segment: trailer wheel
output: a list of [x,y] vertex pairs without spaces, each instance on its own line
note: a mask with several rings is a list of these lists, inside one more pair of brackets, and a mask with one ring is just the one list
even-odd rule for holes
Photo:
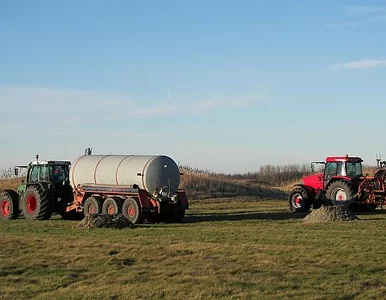
[[118,214],[122,212],[122,203],[120,198],[115,197],[113,198],[108,198],[103,202],[102,209],[102,214],[106,214],[111,215]]
[[102,209],[102,198],[97,196],[89,196],[84,203],[84,208],[83,213],[84,211],[84,216],[88,216],[90,214],[100,214]]
[[17,218],[19,214],[18,203],[18,194],[14,191],[10,190],[6,190],[0,194],[0,218],[1,220],[5,220],[16,219]]
[[23,197],[22,206],[22,212],[26,219],[33,220],[47,220],[51,218],[52,212],[53,199],[52,194],[47,190],[43,190],[40,186],[31,186],[27,188],[25,193]]
[[289,205],[291,212],[295,213],[298,212],[308,212],[311,206],[311,199],[309,199],[308,195],[304,188],[298,187],[297,187],[290,193],[289,198]]
[[142,223],[143,221],[142,215],[140,209],[138,202],[135,199],[131,198],[127,198],[124,202],[122,208],[122,213],[128,220],[134,224]]
[[348,183],[340,180],[332,182],[327,188],[326,191],[326,198],[331,200],[332,204],[336,206],[349,204],[347,202],[353,200],[353,197],[355,194]]

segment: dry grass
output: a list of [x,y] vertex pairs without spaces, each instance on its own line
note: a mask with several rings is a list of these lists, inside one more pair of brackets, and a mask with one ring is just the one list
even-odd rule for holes
[[0,179],[0,191],[6,189],[11,189],[16,190],[16,188],[20,185],[21,181],[25,178],[16,178],[12,179]]
[[281,190],[273,188],[255,180],[247,179],[233,179],[226,176],[212,174],[196,173],[182,175],[181,184],[182,188],[186,189],[187,194],[190,199],[201,199],[221,197],[252,196],[266,197],[279,199],[283,198],[284,194]]
[[193,200],[184,224],[144,224],[133,230],[127,229],[118,230],[108,229],[80,230],[75,228],[77,222],[63,221],[59,219],[31,222],[25,220],[5,221],[0,222],[1,247],[0,254],[0,298],[17,299],[31,298],[38,299],[58,298],[65,299],[271,299],[285,298],[306,299],[381,299],[386,297],[386,263],[384,257],[385,236],[379,229],[384,227],[386,214],[362,215],[360,220],[348,223],[341,222],[318,225],[305,225],[299,218],[288,213],[286,201],[260,200],[253,198]]

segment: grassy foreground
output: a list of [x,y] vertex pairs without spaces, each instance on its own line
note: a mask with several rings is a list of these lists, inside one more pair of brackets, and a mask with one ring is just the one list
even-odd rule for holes
[[377,299],[386,298],[386,235],[386,214],[381,212],[369,215],[360,215],[360,221],[307,225],[288,213],[285,201],[274,200],[238,199],[232,200],[219,199],[193,201],[185,222],[181,224],[145,224],[133,229],[114,230],[110,229],[81,230],[74,227],[78,222],[57,219],[46,221],[32,221],[18,220],[0,222],[0,299],[47,299],[51,298],[70,299],[90,298],[101,299],[273,299],[284,298],[331,299]]

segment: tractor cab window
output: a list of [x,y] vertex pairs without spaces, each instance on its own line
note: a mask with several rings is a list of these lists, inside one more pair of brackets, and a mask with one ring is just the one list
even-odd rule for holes
[[328,162],[330,163],[326,163],[325,172],[325,181],[327,182],[334,176],[344,176],[346,175],[346,171],[344,162]]
[[334,162],[332,163],[327,163],[325,169],[325,176],[335,176],[337,175],[338,165],[338,164]]
[[62,166],[58,165],[56,166],[51,166],[52,171],[51,172],[51,180],[55,183],[63,182],[68,176],[66,168],[66,166]]
[[30,172],[30,176],[29,181],[32,182],[38,182],[39,176],[39,170],[38,166],[34,166]]
[[49,181],[49,169],[47,165],[43,165],[41,166],[40,167],[40,172],[39,181]]
[[325,171],[324,175],[325,173],[324,179],[326,184],[333,176],[336,176],[337,172],[337,167],[338,169],[337,163],[326,163]]
[[362,164],[359,162],[347,162],[346,165],[347,176],[352,177],[361,177],[362,175]]
[[338,164],[337,162],[337,175],[340,176],[346,176],[346,171],[345,164],[343,162],[339,162]]
[[36,182],[49,181],[49,170],[47,165],[36,165],[34,166],[33,166],[31,171],[30,174],[30,182]]

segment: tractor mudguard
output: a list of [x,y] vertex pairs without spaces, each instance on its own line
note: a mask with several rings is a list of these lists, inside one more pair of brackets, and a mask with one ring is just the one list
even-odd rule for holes
[[304,190],[307,194],[309,199],[315,199],[317,193],[316,190],[315,190],[311,187],[307,186],[303,184],[295,184],[293,188],[298,187]]

